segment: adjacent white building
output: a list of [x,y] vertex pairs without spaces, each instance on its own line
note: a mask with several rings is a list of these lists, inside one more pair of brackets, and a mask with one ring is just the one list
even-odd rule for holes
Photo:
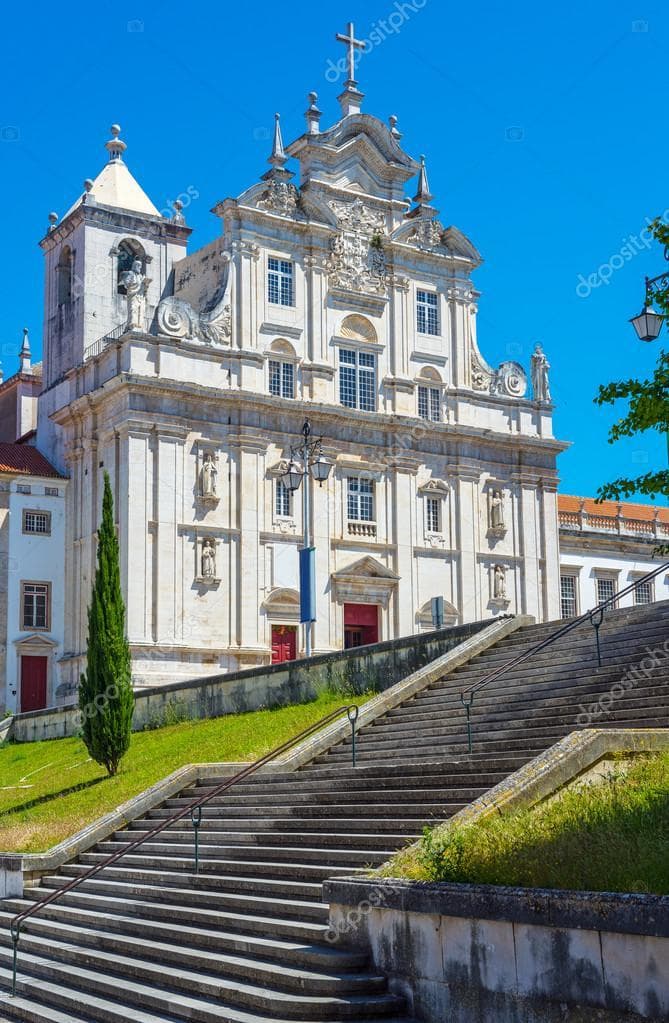
[[0,442],[0,667],[6,684],[0,692],[0,713],[33,710],[58,703],[62,699],[60,663],[64,653],[65,619],[65,582],[64,573],[66,481],[33,446],[22,444]]
[[[667,557],[658,557],[657,547],[669,544],[669,509],[627,502],[618,503],[610,502],[596,503],[593,499],[558,495],[560,539],[560,582],[561,616],[571,617],[592,608],[628,587],[667,562]],[[669,575],[661,574],[647,581],[619,600],[622,607],[669,599]]]

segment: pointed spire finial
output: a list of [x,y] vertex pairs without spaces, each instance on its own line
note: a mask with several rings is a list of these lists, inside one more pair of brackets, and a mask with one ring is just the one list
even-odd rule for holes
[[317,93],[313,91],[308,94],[309,106],[305,114],[309,134],[318,134],[320,121],[322,114],[317,105]]
[[23,339],[21,349],[19,355],[19,372],[24,373],[31,373],[31,351],[29,339],[29,332],[27,327],[23,327]]
[[108,150],[110,161],[122,161],[123,154],[127,148],[127,144],[120,139],[121,126],[117,124],[113,124],[110,129],[112,137],[104,146]]
[[280,113],[275,113],[275,120],[273,140],[272,151],[268,161],[273,168],[281,170],[287,161],[287,157],[284,149],[280,125]]
[[420,205],[426,205],[430,203],[433,197],[429,189],[429,185],[427,176],[425,156],[421,155],[420,159],[421,163],[418,186],[418,190],[413,200]]

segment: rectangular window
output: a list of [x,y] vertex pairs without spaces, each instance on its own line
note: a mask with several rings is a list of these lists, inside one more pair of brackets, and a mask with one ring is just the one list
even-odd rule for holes
[[274,257],[268,257],[268,301],[273,304],[291,307],[294,303],[294,266],[292,262]]
[[419,333],[438,336],[439,334],[438,298],[437,293],[421,290],[417,290],[417,329]]
[[612,598],[615,593],[615,582],[613,578],[609,577],[598,577],[596,580],[597,603],[600,604]]
[[17,487],[17,493],[27,495],[31,494],[31,485],[19,484]]
[[376,407],[376,358],[374,354],[347,349],[340,349],[340,401],[342,405],[351,408],[357,408],[364,411],[374,411]]
[[275,512],[278,517],[292,517],[292,493],[282,480],[277,480],[275,492]]
[[354,521],[371,522],[375,521],[374,506],[374,484],[372,480],[360,477],[348,477],[347,509],[348,513],[348,519]]
[[47,496],[58,497],[60,493],[58,487],[51,487],[47,486],[45,489],[45,495]]
[[418,413],[419,417],[426,420],[437,421],[441,421],[441,392],[439,388],[431,388],[424,386],[418,386]]
[[634,591],[635,604],[640,605],[645,605],[650,604],[654,601],[653,586],[653,581],[650,580],[638,585]]
[[294,398],[294,367],[292,363],[284,363],[270,359],[269,364],[269,390],[272,395],[290,399]]
[[578,614],[577,601],[576,577],[572,575],[561,575],[560,580],[561,606],[561,617],[566,619],[574,617]]
[[49,629],[49,584],[43,583],[22,583],[22,630],[32,630],[36,629],[45,630]]
[[427,498],[426,505],[426,528],[428,533],[441,533],[441,507],[442,503],[439,498]]
[[51,513],[44,511],[37,511],[24,509],[23,514],[23,534],[29,534],[50,535],[51,531]]

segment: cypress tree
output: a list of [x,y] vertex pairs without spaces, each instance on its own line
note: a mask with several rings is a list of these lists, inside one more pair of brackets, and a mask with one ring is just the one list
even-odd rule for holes
[[97,567],[88,615],[87,667],[80,680],[79,703],[82,720],[82,737],[90,755],[96,762],[104,765],[110,776],[116,775],[120,761],[129,748],[134,701],[131,677],[130,649],[125,634],[125,611],[120,582],[119,546],[114,523],[113,500],[109,476],[105,471],[102,519],[98,534]]

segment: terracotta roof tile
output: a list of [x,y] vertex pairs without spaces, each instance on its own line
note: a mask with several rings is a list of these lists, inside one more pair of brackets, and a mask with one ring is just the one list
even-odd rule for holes
[[[606,517],[617,517],[619,506],[617,502],[607,501],[597,504],[594,498],[583,498],[570,495],[558,494],[558,511],[565,513],[578,513],[583,503],[584,511],[591,515]],[[660,522],[669,523],[669,508],[655,505],[649,505],[632,502],[621,502],[620,504],[623,516],[628,519],[634,519],[644,521],[653,521],[657,511]]]
[[6,443],[0,442],[0,473],[7,473],[56,478],[64,478],[51,464],[34,446],[27,444]]

